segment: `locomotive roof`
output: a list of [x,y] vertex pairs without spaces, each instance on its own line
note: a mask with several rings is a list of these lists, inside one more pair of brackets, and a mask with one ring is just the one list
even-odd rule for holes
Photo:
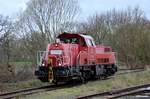
[[92,39],[93,41],[93,38],[91,36],[82,34],[80,33],[67,33],[65,32],[61,34],[56,38],[70,37],[81,37],[87,39]]

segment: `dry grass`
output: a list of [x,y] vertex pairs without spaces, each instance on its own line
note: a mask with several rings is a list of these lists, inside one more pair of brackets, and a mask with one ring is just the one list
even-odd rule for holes
[[92,83],[92,81],[82,85],[69,88],[66,88],[58,90],[42,93],[36,94],[29,96],[24,97],[24,98],[31,99],[66,99],[75,98],[76,96],[83,95],[91,93],[102,92],[115,89],[124,88],[126,87],[133,86],[137,85],[150,83],[150,70],[146,70],[148,71],[138,72],[138,73],[122,75],[114,77],[110,79],[98,81],[93,81]]
[[16,83],[0,83],[0,93],[8,92],[18,90],[28,88],[41,86],[49,84],[47,83],[43,83],[36,79],[32,79],[32,80],[25,81],[21,81]]

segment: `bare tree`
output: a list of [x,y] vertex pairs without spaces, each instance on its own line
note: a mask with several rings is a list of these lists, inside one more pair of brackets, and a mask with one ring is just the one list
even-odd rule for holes
[[22,39],[24,47],[25,50],[26,48],[29,56],[33,55],[32,56],[32,60],[33,58],[35,61],[36,52],[39,50],[45,50],[46,45],[50,42],[54,42],[55,39],[58,34],[64,31],[71,31],[69,30],[73,29],[73,24],[77,15],[78,10],[79,8],[77,4],[77,0],[32,0],[27,3],[27,9],[21,14],[20,15],[16,23],[16,33],[19,34]]
[[1,75],[0,73],[0,78],[3,78],[0,81],[5,81],[7,79],[8,81],[11,77],[12,79],[15,74],[14,69],[14,65],[13,67],[10,63],[12,60],[12,51],[15,49],[13,49],[14,47],[12,45],[14,39],[13,30],[13,25],[11,19],[8,17],[7,17],[0,15],[0,69]]
[[10,39],[11,36],[12,24],[8,17],[3,17],[5,16],[0,15],[0,39],[1,53],[1,58],[0,56],[1,59],[0,60],[3,60],[6,64],[7,62],[7,66],[9,64],[10,56],[10,41],[11,37]]
[[65,31],[66,28],[70,27],[70,25],[69,23],[73,22],[77,14],[78,9],[77,2],[76,0],[41,0],[32,0],[28,2],[27,7],[27,8],[23,14],[21,18],[22,21],[24,21],[20,24],[24,25],[25,33],[30,32],[37,32],[37,31],[43,34],[43,35],[46,34],[46,40],[48,40],[48,42],[54,41],[54,39],[59,32]]
[[81,31],[82,31],[93,36],[94,38],[95,36],[96,43],[100,43],[99,44],[104,42],[105,39],[107,34],[109,33],[108,23],[107,22],[106,15],[102,14],[100,15],[96,14],[94,15],[89,17],[87,22],[83,24],[81,24],[81,28],[82,26]]

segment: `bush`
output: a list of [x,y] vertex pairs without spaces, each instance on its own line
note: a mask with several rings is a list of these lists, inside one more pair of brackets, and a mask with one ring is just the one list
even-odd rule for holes
[[29,80],[34,78],[32,70],[32,67],[31,66],[27,66],[23,65],[25,66],[22,66],[18,67],[20,66],[8,65],[9,66],[2,64],[0,66],[0,83],[9,83],[22,81]]

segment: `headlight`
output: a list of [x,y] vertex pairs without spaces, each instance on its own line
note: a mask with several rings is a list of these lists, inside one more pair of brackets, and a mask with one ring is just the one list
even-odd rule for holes
[[63,64],[60,63],[57,65],[61,66]]
[[44,62],[42,65],[43,66],[45,66]]

